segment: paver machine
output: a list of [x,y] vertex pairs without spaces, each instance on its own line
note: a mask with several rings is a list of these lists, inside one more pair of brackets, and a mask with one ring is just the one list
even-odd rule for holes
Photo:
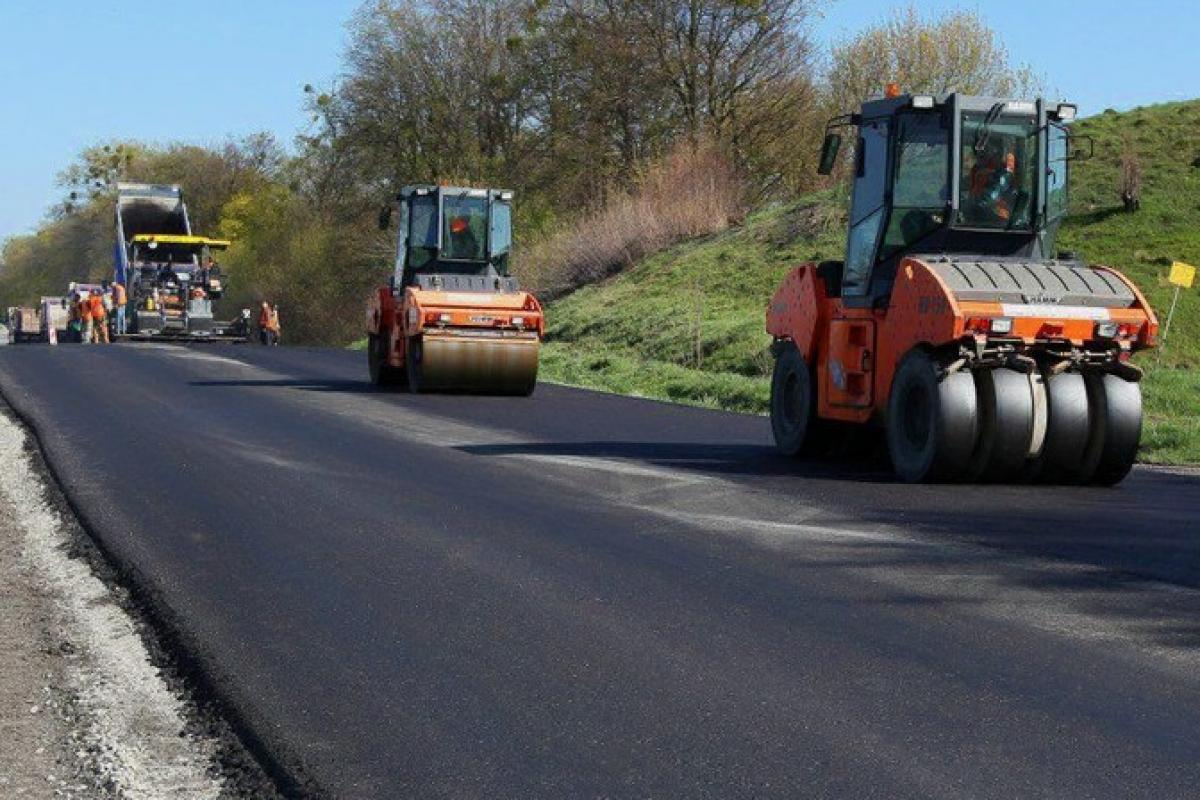
[[895,472],[908,481],[1028,481],[1115,484],[1129,472],[1136,455],[1142,426],[1141,370],[1129,360],[1133,353],[1156,343],[1158,320],[1137,287],[1113,268],[1086,265],[1073,253],[1055,251],[1056,234],[1065,215],[1071,162],[1090,155],[1090,142],[1071,133],[1074,105],[960,95],[906,95],[892,90],[887,97],[863,103],[861,111],[829,121],[819,171],[829,175],[836,163],[843,130],[857,131],[847,244],[844,260],[800,265],[787,276],[768,305],[766,325],[775,358],[771,395],[771,424],[778,448],[789,455],[813,451],[849,426],[883,425]]
[[[371,381],[380,386],[406,386],[411,392],[444,391],[529,395],[535,388],[544,317],[535,295],[521,290],[508,272],[511,243],[512,192],[501,190],[421,185],[405,187],[398,196],[399,224],[397,255],[391,280],[373,293],[367,305],[368,363]],[[381,218],[381,227],[389,227],[394,208],[389,204]]]
[[185,341],[245,341],[248,336],[248,311],[230,321],[220,321],[214,318],[214,302],[222,297],[226,288],[220,268],[211,260],[214,254],[229,247],[231,242],[193,234],[180,187],[175,185],[119,183],[116,208],[116,233],[114,279],[125,286],[128,293],[127,338]]

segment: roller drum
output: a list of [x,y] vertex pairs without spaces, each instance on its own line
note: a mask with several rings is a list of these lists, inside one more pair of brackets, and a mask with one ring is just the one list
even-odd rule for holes
[[492,338],[461,336],[431,336],[426,334],[414,350],[419,374],[418,391],[456,391],[489,394],[529,395],[536,384],[540,343],[537,338]]

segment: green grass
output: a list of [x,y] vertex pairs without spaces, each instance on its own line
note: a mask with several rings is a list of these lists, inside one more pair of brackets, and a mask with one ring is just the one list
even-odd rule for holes
[[1142,442],[1142,460],[1153,463],[1170,464],[1200,464],[1200,415],[1197,411],[1200,395],[1200,369],[1167,369],[1151,370],[1143,382],[1144,401],[1146,412]]
[[644,360],[627,355],[585,350],[577,346],[550,342],[542,348],[539,372],[539,380],[635,396],[659,399],[704,407],[719,408],[747,413],[764,413],[769,396],[769,381],[765,378],[723,372],[701,371],[666,362]]
[[583,288],[552,304],[548,312],[547,340],[594,352],[627,356],[638,361],[683,367],[708,373],[760,377],[770,374],[769,340],[764,329],[764,306],[779,282],[795,264],[836,253],[844,236],[843,197],[828,191],[787,206],[775,206],[752,214],[741,226],[713,236],[684,243],[654,254],[614,279]]
[[[764,325],[765,306],[782,277],[798,262],[840,257],[844,248],[844,193],[831,190],[809,196],[796,203],[763,209],[749,216],[743,225],[714,236],[686,242],[655,254],[612,279],[582,289],[550,305],[541,375],[545,379],[622,393],[755,413],[765,412],[771,363]],[[1076,131],[1095,138],[1096,158],[1073,164],[1071,212],[1060,238],[1060,247],[1078,250],[1087,261],[1119,268],[1140,286],[1164,322],[1173,290],[1164,279],[1172,259],[1200,265],[1200,100],[1099,115],[1079,122]],[[1149,372],[1144,388],[1147,412],[1143,459],[1162,463],[1200,463],[1200,424],[1196,421],[1200,391],[1200,287],[1182,294],[1165,350],[1138,359]],[[1119,157],[1129,141],[1143,162],[1142,210],[1131,215],[1122,211],[1118,191]]]
[[[1164,324],[1174,290],[1165,277],[1174,259],[1200,266],[1200,100],[1150,106],[1123,113],[1107,112],[1078,122],[1077,131],[1095,138],[1095,158],[1076,164],[1072,174],[1071,215],[1060,236],[1060,247],[1078,250],[1089,262],[1108,265],[1121,270],[1139,286]],[[1200,367],[1200,285],[1181,292],[1172,328],[1162,355],[1163,366]],[[1127,143],[1140,158],[1143,169],[1143,194],[1140,211],[1130,214],[1123,212],[1118,196],[1119,158]]]

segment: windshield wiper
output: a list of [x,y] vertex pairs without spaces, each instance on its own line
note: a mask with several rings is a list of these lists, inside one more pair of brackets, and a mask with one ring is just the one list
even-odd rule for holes
[[991,107],[977,131],[976,138],[973,149],[977,155],[981,155],[985,150],[991,134],[991,129],[994,124],[1004,109],[1004,103],[996,103]]

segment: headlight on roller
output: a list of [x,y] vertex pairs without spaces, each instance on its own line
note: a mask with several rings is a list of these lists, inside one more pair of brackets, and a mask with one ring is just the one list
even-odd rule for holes
[[1095,329],[1095,333],[1098,338],[1112,338],[1117,335],[1119,328],[1117,322],[1101,322],[1096,325]]

